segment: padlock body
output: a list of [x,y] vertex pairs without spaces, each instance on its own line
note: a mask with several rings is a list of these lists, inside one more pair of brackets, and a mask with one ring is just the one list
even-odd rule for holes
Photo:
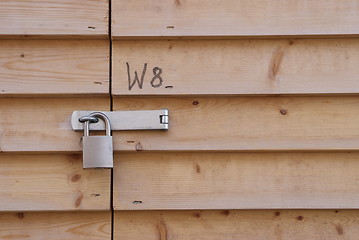
[[83,141],[83,168],[113,168],[113,143],[112,136],[83,136],[82,143]]

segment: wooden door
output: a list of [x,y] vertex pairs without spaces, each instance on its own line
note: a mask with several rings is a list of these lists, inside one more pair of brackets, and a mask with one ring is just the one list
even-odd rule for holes
[[358,232],[359,181],[357,173],[359,156],[357,150],[359,145],[358,104],[358,28],[357,1],[261,1],[257,0],[193,1],[187,0],[165,1],[129,1],[113,0],[112,5],[112,88],[114,110],[135,110],[168,108],[170,113],[170,129],[167,133],[149,132],[114,132],[117,152],[114,173],[114,239],[159,239],[163,240],[212,239],[356,239]]
[[108,17],[109,5],[107,0],[38,1],[26,0],[24,1],[0,1],[0,111],[2,116],[0,122],[0,239],[16,239],[107,240],[111,239],[111,170],[82,170],[81,134],[71,130],[70,117],[73,110],[110,110],[110,105]]
[[[358,234],[359,202],[357,169],[359,157],[358,92],[358,17],[356,0],[333,1],[202,0],[144,1],[134,0],[12,1],[0,1],[0,26],[0,239],[94,239],[136,240],[141,239],[179,240],[196,239],[356,239]],[[130,131],[114,132],[115,166],[113,170],[82,170],[81,133],[72,131],[69,119],[73,110],[148,110],[166,108],[170,110],[170,130],[166,132],[156,131]]]

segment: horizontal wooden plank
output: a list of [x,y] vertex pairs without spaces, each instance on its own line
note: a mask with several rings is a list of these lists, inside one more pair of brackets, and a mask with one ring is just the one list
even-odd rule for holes
[[102,97],[66,98],[53,98],[0,98],[0,113],[2,117],[0,119],[0,151],[5,152],[78,152],[82,151],[81,139],[84,132],[76,132],[71,129],[71,115],[74,110],[109,110],[110,106],[110,102],[109,98]]
[[359,182],[357,171],[359,167],[359,153],[355,152],[341,153],[163,153],[117,154],[114,171],[114,207],[118,210],[211,209],[333,209],[355,209],[359,208]]
[[82,155],[20,155],[0,154],[0,193],[1,197],[0,206],[0,211],[36,211],[59,210],[101,210],[110,209],[110,188],[111,174],[110,170],[83,170]]
[[317,240],[335,240],[339,239],[356,240],[359,233],[358,223],[359,225],[358,210],[343,210],[338,211],[330,210],[296,210],[274,211],[265,210],[249,211],[236,211],[222,210],[220,211],[123,211],[115,212],[115,239],[138,240],[146,236],[146,240],[166,240],[171,239],[182,240],[193,239],[204,240],[227,239],[239,239],[256,240],[260,239],[273,240],[289,239],[294,240],[308,239]]
[[[119,151],[164,150],[223,150],[227,151],[260,150],[357,150],[359,146],[358,106],[359,98],[352,96],[344,97],[215,97],[187,98],[114,98],[114,110],[146,110],[168,108],[170,112],[170,131],[128,131],[114,132],[114,150]],[[0,98],[0,112],[3,116],[0,120],[0,151],[5,152],[30,151],[53,152],[77,152],[83,150],[80,142],[83,132],[75,132],[71,129],[70,118],[72,112],[76,110],[109,110],[109,98],[99,98],[89,97],[87,98]]]
[[342,0],[339,5],[336,0],[304,1],[278,1],[274,2],[269,0],[244,0],[240,1],[232,0],[207,0],[193,1],[177,0],[173,1],[161,0],[144,1],[138,0],[127,1],[113,0],[112,5],[112,37],[181,37],[196,36],[205,37],[218,36],[222,37],[275,36],[303,36],[334,35],[357,35],[359,31],[357,26],[359,22],[358,9],[358,2],[354,0]]
[[109,90],[109,49],[108,42],[104,40],[91,41],[87,40],[77,41],[73,40],[69,41],[65,40],[0,40],[0,95],[31,94],[36,94],[36,96],[43,94],[108,94]]
[[297,40],[197,40],[117,41],[113,42],[113,95],[211,95],[215,94],[228,95],[242,94],[246,95],[271,94],[357,94],[359,90],[359,84],[357,80],[359,59],[359,42],[355,39],[323,39]]
[[114,98],[114,110],[144,110],[168,108],[170,115],[170,129],[166,132],[158,131],[114,132],[114,149],[119,150],[130,150],[134,151],[149,150],[224,150],[228,151],[239,150],[357,150],[359,146],[359,97],[349,96],[341,97],[228,97],[154,98],[137,97],[125,98]]
[[40,213],[36,212],[30,213],[16,212],[18,213],[0,213],[0,239],[10,240],[13,239],[40,240],[56,240],[60,239],[65,240],[111,240],[111,212],[54,212]]
[[59,36],[64,36],[105,37],[108,35],[108,18],[109,4],[107,0],[63,0],[59,1],[55,0],[2,0],[0,3],[0,22],[2,23],[0,27],[0,37],[15,36],[46,36],[50,37]]

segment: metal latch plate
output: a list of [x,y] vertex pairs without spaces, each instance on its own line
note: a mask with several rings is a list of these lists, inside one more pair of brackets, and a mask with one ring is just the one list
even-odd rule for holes
[[[105,114],[110,120],[111,130],[169,130],[169,112],[166,108],[161,110],[134,111],[74,111],[72,114],[71,121],[72,129],[76,131],[83,130],[83,123],[79,122],[79,118],[86,116],[93,112],[101,112]],[[97,123],[90,123],[90,130],[105,130],[105,123],[101,120]]]

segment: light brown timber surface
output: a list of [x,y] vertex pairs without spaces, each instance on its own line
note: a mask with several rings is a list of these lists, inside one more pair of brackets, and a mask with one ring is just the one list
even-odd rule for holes
[[[175,151],[184,151],[189,150],[200,151],[204,150],[208,151],[279,150],[356,150],[359,146],[358,106],[359,99],[353,96],[345,97],[220,97],[176,98],[114,98],[114,110],[147,110],[168,108],[170,112],[170,131],[127,131],[113,132],[114,138],[114,150],[119,151],[162,150]],[[72,112],[76,110],[109,110],[109,98],[87,98],[0,98],[0,107],[1,111],[0,126],[1,137],[0,150],[4,152],[31,152],[35,151],[46,152],[78,152],[82,150],[80,141],[83,131],[76,132],[72,130],[70,121]]]
[[36,211],[69,210],[101,210],[110,209],[110,170],[83,170],[82,155],[26,155],[0,154],[0,193],[1,197],[0,206],[0,211]]
[[107,0],[21,0],[2,0],[0,3],[0,33],[0,37],[14,36],[17,37],[25,36],[58,37],[80,36],[85,37],[101,37],[105,38],[108,34],[108,18],[109,4]]
[[359,6],[357,0],[343,0],[339,2],[335,0],[320,0],[314,1],[308,0],[298,1],[244,0],[240,1],[234,0],[199,0],[195,1],[185,0],[151,0],[147,1],[137,0],[128,1],[114,0],[112,4],[112,36],[117,37],[190,37],[245,37],[268,36],[302,36],[353,35],[359,34],[358,24],[359,20],[358,10]]
[[357,170],[359,166],[359,153],[353,152],[327,153],[321,153],[154,153],[116,154],[114,173],[114,207],[118,210],[147,210],[168,209],[172,210],[189,209],[300,209],[359,208],[359,180],[357,176]]
[[83,136],[83,131],[76,132],[72,130],[71,123],[71,116],[73,111],[80,110],[108,111],[110,107],[110,102],[109,98],[103,97],[88,97],[74,98],[70,97],[58,98],[54,97],[44,98],[0,98],[0,112],[2,117],[0,119],[0,152],[53,152],[78,152],[82,151],[81,137]]
[[0,239],[9,240],[17,239],[26,240],[107,240],[111,240],[111,213],[109,212],[48,212],[44,213],[36,212],[30,212],[0,213]]
[[115,211],[115,239],[138,240],[146,236],[146,240],[164,240],[168,239],[175,240],[186,240],[190,239],[205,240],[230,239],[263,240],[280,240],[284,239],[299,240],[305,239],[320,240],[324,239],[329,240],[336,240],[340,239],[351,240],[356,240],[359,233],[359,214],[358,210],[265,210],[253,210],[249,211],[227,210],[211,211]]
[[109,90],[109,49],[108,42],[103,40],[82,40],[80,41],[70,40],[0,40],[0,95],[33,95],[40,96],[46,94],[65,94],[69,95],[80,94],[108,94]]
[[357,150],[359,146],[359,98],[352,96],[342,97],[223,97],[149,98],[138,97],[124,98],[114,98],[114,110],[147,110],[168,108],[170,115],[170,131],[130,131],[114,132],[114,150],[144,151],[149,150],[203,150],[207,151],[218,150],[234,151],[241,150]]
[[[358,69],[359,61],[359,42],[355,39],[284,39],[280,40],[179,40],[117,41],[113,41],[113,95],[169,95],[173,96],[182,95],[234,95],[243,94],[247,95],[268,94],[355,94],[359,93]],[[134,80],[137,73],[138,82]],[[143,83],[139,84],[142,80],[143,75]]]

